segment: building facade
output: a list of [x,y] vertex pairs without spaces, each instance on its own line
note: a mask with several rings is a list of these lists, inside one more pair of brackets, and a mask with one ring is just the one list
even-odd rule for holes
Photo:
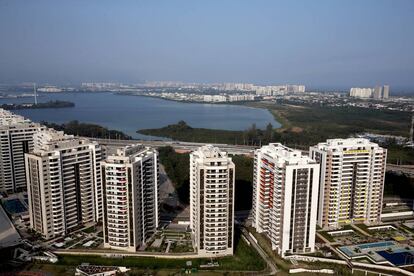
[[30,121],[19,115],[14,114],[6,110],[0,109],[0,191],[5,191],[11,193],[26,190],[27,185],[26,180],[24,154],[33,150],[33,136],[36,132],[46,129],[39,124]]
[[233,254],[234,235],[234,220],[235,166],[231,159],[225,152],[221,152],[218,148],[208,145],[202,147],[190,154],[190,225],[194,239],[194,243],[199,255],[203,257],[213,257],[231,255]]
[[159,217],[159,181],[158,154],[156,150],[144,147],[141,145],[133,145],[117,150],[113,153],[108,152],[107,160],[102,163],[104,217],[103,221],[104,233],[104,247],[109,248],[134,252],[138,250],[140,246],[144,245],[147,241],[155,232],[158,227]]
[[291,149],[275,142],[255,151],[253,190],[253,204],[252,208],[253,224],[257,232],[266,234],[271,241],[272,249],[275,250],[283,257],[287,254],[314,252],[315,243],[319,174],[319,165],[313,160],[306,156],[303,156],[300,151]]
[[79,139],[61,132],[49,130],[34,133],[34,147],[33,152],[25,154],[26,173],[30,222],[31,228],[47,239],[65,235],[83,225],[96,222],[101,217],[101,201],[100,172],[99,167],[102,153],[99,145],[86,139]]
[[352,138],[348,139],[331,139],[310,148],[310,156],[319,162],[321,171],[319,197],[318,214],[318,225],[324,228],[332,229],[337,228],[344,224],[360,223],[375,224],[380,222],[380,216],[382,208],[382,202],[387,151],[366,139],[360,138]]
[[373,96],[374,90],[375,89],[369,88],[351,88],[349,93],[350,97],[365,98],[370,98]]
[[375,99],[382,99],[383,97],[383,90],[382,86],[377,86],[374,88],[373,97]]

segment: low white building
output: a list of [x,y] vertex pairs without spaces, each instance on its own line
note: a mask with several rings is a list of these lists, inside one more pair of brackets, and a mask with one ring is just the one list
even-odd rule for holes
[[230,102],[247,101],[254,101],[255,99],[255,95],[251,94],[231,94],[229,95],[228,96],[228,101]]
[[227,101],[227,97],[224,95],[204,95],[203,98],[204,102],[225,102]]

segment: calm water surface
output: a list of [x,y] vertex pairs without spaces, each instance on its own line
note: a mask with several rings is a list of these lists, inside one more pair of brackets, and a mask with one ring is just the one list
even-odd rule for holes
[[[193,127],[229,130],[245,130],[255,122],[258,128],[264,128],[269,122],[275,127],[280,127],[280,125],[267,110],[235,105],[213,104],[183,103],[154,98],[137,96],[126,96],[109,93],[55,93],[51,94],[40,94],[37,101],[44,102],[52,100],[64,100],[74,102],[76,107],[70,108],[48,109],[37,109],[15,110],[14,112],[24,116],[36,122],[43,121],[63,123],[73,120],[101,125],[113,129],[120,130],[135,138],[148,139],[150,138],[136,133],[137,129],[158,128],[183,120]],[[26,103],[33,102],[33,98],[19,98],[15,99],[0,99],[0,103]]]

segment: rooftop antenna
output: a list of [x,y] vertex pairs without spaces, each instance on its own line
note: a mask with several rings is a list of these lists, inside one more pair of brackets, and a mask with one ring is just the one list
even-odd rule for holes
[[37,105],[37,94],[36,83],[34,83],[33,86],[34,91],[34,95],[35,105]]

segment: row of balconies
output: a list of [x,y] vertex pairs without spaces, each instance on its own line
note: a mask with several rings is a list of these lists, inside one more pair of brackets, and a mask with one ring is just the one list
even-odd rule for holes
[[227,243],[222,241],[218,242],[208,242],[206,241],[204,245],[205,245],[205,249],[208,251],[215,251],[222,250],[226,250],[227,246],[226,248]]
[[119,225],[114,224],[110,224],[108,223],[107,227],[110,229],[115,229],[113,230],[122,229],[120,230],[128,229],[128,226],[126,225],[121,225],[117,224]]
[[120,246],[124,246],[127,247],[128,245],[128,238],[122,238],[112,237],[108,236],[108,241],[111,242],[115,243],[116,244],[120,244]]

